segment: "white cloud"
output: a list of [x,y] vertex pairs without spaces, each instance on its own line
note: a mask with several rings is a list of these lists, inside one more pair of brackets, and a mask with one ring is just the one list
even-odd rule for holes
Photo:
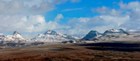
[[55,8],[54,7],[55,3],[48,2],[50,1],[48,0],[7,0],[9,1],[5,0],[0,0],[0,14],[8,14],[6,15],[13,14],[11,15],[16,14],[24,15],[29,14],[38,14],[46,12],[51,10]]
[[122,3],[120,4],[121,10],[124,10],[125,15],[128,15],[130,17],[129,20],[128,20],[123,24],[121,26],[127,29],[128,29],[132,30],[130,29],[135,30],[140,30],[140,27],[138,27],[140,24],[140,9],[139,5],[140,7],[140,2],[136,1],[135,2],[131,2],[126,4],[127,3]]
[[65,17],[61,14],[57,14],[56,18],[54,19],[57,23],[58,22]]
[[16,16],[0,16],[1,20],[0,28],[1,26],[0,30],[2,33],[3,29],[4,27],[5,29],[5,31],[14,31],[15,30],[25,32],[33,32],[46,31],[44,30],[48,29],[54,30],[53,29],[65,28],[58,23],[63,17],[63,15],[62,14],[58,14],[55,19],[50,21],[46,21],[44,16],[40,15],[36,15],[26,16],[18,16],[20,15]]
[[108,23],[112,24],[112,26],[117,25],[115,26],[119,27],[123,24],[128,20],[129,20],[129,16],[120,16],[122,15],[118,16],[106,15],[101,15],[100,17],[102,20],[107,22]]
[[92,12],[94,13],[98,13],[102,15],[108,15],[117,16],[118,15],[119,16],[122,12],[122,10],[117,9],[119,10],[117,10],[113,8],[110,8],[103,6],[102,7],[96,8],[91,9]]
[[50,0],[0,0],[0,19],[1,17],[0,24],[0,32],[11,32],[17,30],[15,31],[24,32],[39,32],[44,31],[48,29],[56,29],[59,24],[57,22],[59,22],[62,18],[63,20],[63,16],[62,14],[58,14],[56,18],[54,20],[55,22],[51,21],[46,21],[44,16],[43,15],[43,14],[48,12],[54,9],[55,9],[55,5],[60,4],[66,2],[66,0],[52,0],[54,1]]
[[101,16],[91,17],[86,17],[74,18],[70,20],[68,21],[70,21],[69,24],[70,28],[66,29],[71,33],[68,34],[82,36],[84,35],[91,30],[96,30],[100,32],[103,32],[108,29],[117,28],[122,28],[120,26],[125,23],[125,20],[126,22],[129,18],[129,16],[118,16],[104,15],[99,15]]
[[2,16],[1,14],[0,19],[1,17],[1,21],[0,28],[1,26],[0,30],[1,32],[5,31],[3,32],[7,31],[5,32],[13,31],[18,30],[16,31],[28,32],[32,32],[44,30],[43,29],[42,27],[44,27],[46,23],[44,17],[40,15],[30,16],[21,16],[17,15],[13,16],[7,16],[9,15],[5,16]]

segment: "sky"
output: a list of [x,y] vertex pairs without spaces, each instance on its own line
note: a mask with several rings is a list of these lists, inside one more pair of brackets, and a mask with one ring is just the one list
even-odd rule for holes
[[0,0],[0,33],[9,34],[10,34],[14,31],[18,31],[19,32],[25,36],[28,37],[36,35],[40,33],[43,33],[48,30],[54,30],[60,33],[67,34],[75,36],[82,37],[90,31],[92,30],[96,30],[100,32],[103,32],[108,29],[117,29],[121,28],[127,30],[140,30],[140,0]]

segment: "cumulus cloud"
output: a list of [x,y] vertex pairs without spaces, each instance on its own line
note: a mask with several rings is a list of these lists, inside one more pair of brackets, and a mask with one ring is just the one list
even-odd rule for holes
[[136,30],[140,30],[140,27],[137,27],[140,25],[139,21],[140,23],[140,9],[139,5],[140,7],[140,2],[134,1],[136,2],[132,2],[125,4],[127,3],[121,3],[120,5],[121,9],[125,11],[125,13],[124,11],[125,15],[128,15],[130,17],[129,20],[128,20],[123,24],[121,26],[126,28],[127,29],[133,30],[131,29]]
[[0,0],[0,14],[9,14],[7,15],[12,14],[12,15],[15,14],[21,14],[19,15],[25,14],[23,15],[28,14],[41,14],[52,10],[55,9],[55,5],[56,5],[70,1],[76,2],[80,0]]
[[129,16],[118,16],[104,15],[99,15],[101,16],[91,17],[86,17],[74,18],[70,20],[68,21],[70,21],[69,24],[70,27],[72,27],[68,29],[70,33],[70,34],[75,35],[79,35],[77,36],[84,35],[91,30],[96,30],[100,32],[103,32],[108,29],[117,28],[122,28],[120,27],[124,22],[125,24],[125,20],[126,22],[129,18]]
[[61,28],[65,28],[58,23],[63,17],[63,15],[61,14],[57,14],[56,18],[55,19],[50,21],[46,21],[44,16],[42,15],[38,15],[24,16],[23,15],[19,16],[19,15],[10,16],[6,15],[8,16],[3,15],[5,16],[0,16],[1,20],[0,28],[0,32],[4,32],[2,31],[7,32],[17,30],[17,31],[26,32],[33,32],[46,31],[48,29],[52,30]]
[[61,14],[57,14],[56,18],[54,19],[57,23],[58,22],[65,17]]
[[68,0],[0,0],[0,19],[1,17],[0,24],[0,32],[11,32],[17,30],[15,31],[26,32],[39,32],[43,31],[47,29],[54,29],[60,24],[56,23],[59,22],[63,17],[63,15],[62,14],[58,14],[54,20],[56,22],[50,21],[46,21],[44,16],[43,14],[55,9],[55,5],[63,3],[67,1]]
[[25,14],[23,15],[30,14],[37,14],[46,12],[51,10],[55,8],[54,7],[55,3],[53,3],[48,0],[0,0],[0,14],[8,14],[6,15],[13,14],[11,15],[16,14],[21,14],[19,15]]
[[31,32],[43,30],[42,26],[43,27],[44,27],[46,23],[44,17],[40,15],[30,16],[21,16],[17,15],[11,16],[6,15],[8,16],[3,15],[5,16],[1,15],[0,17],[1,19],[0,30],[1,32],[5,31],[3,32],[7,31],[6,32],[18,30],[17,31],[27,32]]

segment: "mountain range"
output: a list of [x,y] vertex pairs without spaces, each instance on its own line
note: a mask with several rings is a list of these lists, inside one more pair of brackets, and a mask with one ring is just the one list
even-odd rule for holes
[[11,43],[10,46],[13,45],[11,46],[15,45],[14,46],[18,45],[18,47],[20,43],[21,45],[28,44],[30,43],[31,45],[32,43],[36,45],[37,44],[41,42],[41,44],[44,43],[74,43],[78,42],[82,40],[83,41],[97,41],[101,40],[99,41],[112,40],[110,41],[117,40],[131,40],[135,39],[140,40],[140,33],[134,32],[129,32],[122,29],[110,29],[108,30],[107,30],[103,33],[101,33],[95,30],[92,30],[82,38],[79,40],[79,38],[66,34],[59,33],[53,30],[47,30],[46,32],[39,34],[34,37],[30,39],[27,39],[22,36],[19,32],[15,31],[14,30],[13,34],[9,35],[0,34],[0,45],[7,45],[8,43],[8,46],[10,42]]

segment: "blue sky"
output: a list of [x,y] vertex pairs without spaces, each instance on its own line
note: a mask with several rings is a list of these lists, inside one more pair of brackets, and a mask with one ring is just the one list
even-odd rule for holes
[[61,33],[68,34],[81,37],[88,33],[91,30],[96,30],[100,32],[103,32],[108,29],[113,29],[111,28],[117,29],[122,28],[126,30],[134,30],[132,31],[140,30],[140,27],[138,27],[140,24],[140,0],[0,0],[0,19],[1,17],[0,24],[0,33],[3,33],[8,34],[14,32],[12,31],[17,31],[25,35],[26,36],[36,35],[40,33],[43,33],[48,30],[54,30]]
[[48,20],[53,20],[57,14],[61,14],[60,13],[64,15],[66,17],[60,22],[64,23],[68,21],[68,19],[75,17],[77,18],[80,17],[91,17],[95,16],[100,15],[100,14],[96,12],[92,12],[91,8],[92,9],[96,9],[104,6],[110,8],[117,9],[121,9],[119,7],[119,3],[124,2],[122,3],[127,3],[135,1],[140,1],[138,0],[89,0],[91,1],[85,0],[78,0],[80,1],[75,3],[69,2],[67,2],[63,4],[57,5],[55,10],[53,10],[44,14],[45,15],[45,19]]

